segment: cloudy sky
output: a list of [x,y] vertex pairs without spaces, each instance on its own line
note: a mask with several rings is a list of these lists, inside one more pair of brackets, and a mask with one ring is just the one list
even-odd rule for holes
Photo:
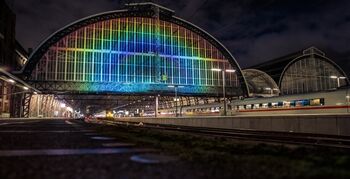
[[[310,0],[306,1],[288,0],[233,0],[229,1],[219,0],[156,0],[155,2],[176,11],[176,15],[197,25],[207,31],[222,42],[228,48],[238,61],[241,66],[245,67],[278,57],[311,46],[315,46],[326,52],[327,55],[341,65],[349,74],[350,64],[350,1],[344,0]],[[92,14],[110,10],[123,9],[123,4],[130,2],[140,2],[142,1],[118,0],[24,0],[8,0],[17,16],[17,40],[26,48],[34,48],[45,38],[60,28],[71,22]]]

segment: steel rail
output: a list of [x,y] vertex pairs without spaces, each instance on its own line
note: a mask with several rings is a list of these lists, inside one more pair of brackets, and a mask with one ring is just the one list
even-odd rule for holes
[[232,129],[214,128],[202,127],[184,126],[161,124],[133,122],[119,121],[105,120],[98,120],[97,123],[102,124],[118,126],[123,126],[140,127],[144,128],[160,130],[175,131],[196,134],[203,135],[211,137],[222,137],[234,139],[244,140],[265,142],[272,143],[287,144],[311,146],[320,147],[328,147],[335,148],[350,149],[350,136],[327,135],[325,134],[302,133],[288,132],[264,131],[252,130]]

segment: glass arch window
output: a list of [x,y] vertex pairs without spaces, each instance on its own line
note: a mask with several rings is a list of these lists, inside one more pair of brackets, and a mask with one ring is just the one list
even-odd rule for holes
[[[30,80],[35,81],[74,82],[85,83],[87,87],[82,91],[97,90],[89,84],[98,83],[142,84],[131,89],[119,87],[112,90],[116,92],[126,92],[133,90],[144,92],[152,90],[152,88],[149,84],[171,84],[176,85],[193,86],[189,89],[181,89],[184,91],[188,90],[189,93],[213,93],[219,90],[211,91],[207,89],[212,88],[218,88],[222,86],[222,74],[211,70],[212,68],[233,69],[239,72],[239,67],[231,65],[226,57],[213,45],[207,40],[196,33],[179,25],[167,21],[159,20],[159,26],[155,18],[143,17],[124,17],[105,20],[85,26],[67,35],[54,44],[49,49],[41,58],[32,72]],[[226,86],[230,89],[240,89],[241,85],[237,73],[226,73]]]
[[339,70],[328,60],[317,55],[312,56],[306,56],[302,57],[287,67],[280,81],[281,92],[284,94],[297,94],[314,92],[328,90],[343,86],[347,84],[347,80],[345,75]]
[[276,83],[269,75],[262,71],[255,69],[245,69],[242,71],[247,82],[249,90],[249,95],[252,96],[257,96],[255,95],[262,96],[275,96],[279,95],[279,89]]

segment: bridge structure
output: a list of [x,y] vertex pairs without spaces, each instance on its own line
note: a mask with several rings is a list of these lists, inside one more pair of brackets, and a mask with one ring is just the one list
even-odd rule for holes
[[[23,96],[22,103],[21,116],[27,117],[38,116],[48,117],[70,115],[75,112],[86,113],[93,113],[103,109],[118,110],[126,107],[139,109],[144,111],[153,110],[157,116],[157,109],[169,107],[176,105],[191,105],[223,100],[224,95],[229,98],[247,97],[249,93],[244,76],[238,63],[229,51],[217,40],[207,32],[193,24],[175,16],[175,12],[171,10],[153,3],[139,3],[135,4],[127,4],[125,9],[101,13],[84,18],[67,25],[51,35],[40,44],[30,56],[23,69],[15,74],[40,93],[27,93]],[[70,110],[61,110],[66,107]]]

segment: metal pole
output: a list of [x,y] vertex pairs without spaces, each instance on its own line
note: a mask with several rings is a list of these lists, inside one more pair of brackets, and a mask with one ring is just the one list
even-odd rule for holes
[[348,89],[346,95],[347,106],[347,110],[348,114],[350,110],[349,106],[350,104],[350,95]]
[[178,107],[177,94],[177,88],[178,86],[173,87],[175,88],[175,108],[176,106],[175,116],[178,117]]
[[154,10],[154,18],[156,22],[155,21],[156,29],[155,27],[156,34],[155,38],[156,42],[155,56],[156,60],[155,58],[156,63],[155,61],[156,80],[157,83],[160,83],[162,79],[161,80],[160,58],[159,53],[160,55],[160,26],[159,11],[159,7],[156,6]]
[[338,89],[340,86],[340,79],[341,78],[337,77],[337,83]]
[[225,81],[225,70],[222,70],[222,74],[223,84],[223,91],[224,105],[224,116],[228,115],[227,114],[227,111],[226,98]]
[[40,113],[40,103],[39,101],[40,97],[39,99],[40,95],[37,95],[37,117],[39,117]]
[[158,108],[159,98],[157,94],[155,101],[156,99],[155,103],[156,101],[155,106],[155,117],[158,117]]

